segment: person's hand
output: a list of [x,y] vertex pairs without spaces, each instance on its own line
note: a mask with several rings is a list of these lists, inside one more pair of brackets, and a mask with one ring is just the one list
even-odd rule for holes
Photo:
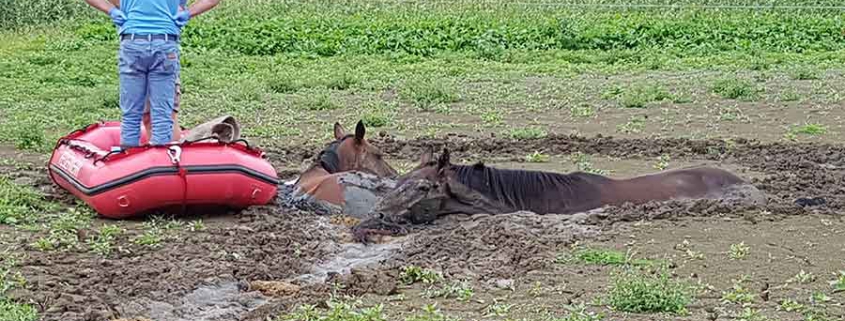
[[116,26],[120,27],[121,25],[125,23],[126,19],[126,17],[124,13],[119,9],[117,7],[113,7],[109,12],[109,15]]
[[185,26],[191,18],[190,13],[188,10],[183,10],[178,12],[174,19],[175,22],[178,27],[181,28]]

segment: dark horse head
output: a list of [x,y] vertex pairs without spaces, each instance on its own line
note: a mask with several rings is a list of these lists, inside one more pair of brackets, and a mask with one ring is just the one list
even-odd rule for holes
[[366,130],[362,121],[359,121],[356,126],[354,134],[347,134],[342,125],[338,123],[334,123],[334,132],[335,140],[322,150],[318,156],[318,160],[314,165],[320,167],[330,174],[349,171],[359,171],[366,172],[381,177],[393,177],[397,175],[397,171],[384,160],[381,150],[372,145],[365,138]]

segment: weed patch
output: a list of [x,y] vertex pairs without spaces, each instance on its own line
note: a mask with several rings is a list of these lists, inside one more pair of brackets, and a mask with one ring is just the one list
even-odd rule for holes
[[538,151],[536,151],[528,155],[526,155],[525,159],[527,162],[534,163],[544,163],[549,161],[549,156],[545,154]]
[[313,305],[305,305],[299,306],[295,312],[282,316],[276,318],[275,321],[386,321],[383,311],[383,306],[379,305],[368,308],[363,308],[359,307],[360,303],[356,302],[352,302],[338,301],[333,299],[326,302],[328,308],[324,310],[319,309]]
[[579,152],[571,154],[570,158],[571,162],[576,165],[579,171],[601,175],[605,175],[609,173],[608,171],[594,167],[591,160],[590,156],[586,154]]
[[652,85],[636,85],[622,92],[619,102],[622,107],[627,108],[646,108],[648,103],[665,100],[666,99],[672,99],[672,95],[664,88],[658,85]]
[[583,248],[577,250],[570,254],[559,256],[556,261],[559,263],[577,263],[597,265],[602,265],[611,266],[609,265],[621,266],[625,265],[630,266],[655,266],[658,262],[653,260],[643,259],[634,259],[632,253],[625,253],[615,250],[596,248]]
[[426,284],[434,284],[444,279],[441,273],[433,270],[427,269],[422,268],[417,266],[406,266],[401,269],[400,275],[400,280],[405,284],[412,284],[418,282],[422,282]]
[[671,280],[665,271],[660,271],[654,274],[631,268],[624,270],[621,274],[615,275],[612,287],[609,296],[609,305],[618,311],[638,313],[650,313],[665,312],[679,314],[685,314],[687,311],[686,307],[692,300],[690,289],[687,285]]
[[408,80],[401,89],[400,94],[405,99],[413,103],[416,108],[421,111],[432,111],[443,105],[459,101],[460,97],[451,84],[447,81],[431,79],[418,79]]
[[746,80],[734,78],[727,78],[725,79],[721,79],[716,81],[711,88],[713,92],[725,98],[741,100],[752,100],[756,99],[759,90],[750,82]]
[[546,131],[540,128],[536,127],[527,127],[525,128],[514,128],[509,131],[508,134],[509,137],[515,139],[519,139],[523,140],[528,139],[537,139],[545,137],[547,135]]
[[54,211],[58,209],[58,205],[47,201],[41,193],[29,186],[17,184],[11,179],[4,176],[0,176],[0,223],[6,224],[29,223],[34,222],[38,216],[45,214],[45,212]]

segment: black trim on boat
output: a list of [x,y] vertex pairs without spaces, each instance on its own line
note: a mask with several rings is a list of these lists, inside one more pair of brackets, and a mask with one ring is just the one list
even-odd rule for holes
[[236,172],[277,186],[281,181],[265,174],[240,165],[200,165],[176,167],[154,167],[120,178],[92,187],[85,186],[75,178],[59,167],[51,163],[50,169],[72,185],[78,190],[84,194],[90,196],[105,192],[109,190],[154,176],[169,175],[179,175],[179,168],[183,168],[187,171],[187,175],[198,174],[212,174]]

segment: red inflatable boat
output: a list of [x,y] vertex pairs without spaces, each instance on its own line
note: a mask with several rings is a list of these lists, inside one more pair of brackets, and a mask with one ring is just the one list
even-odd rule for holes
[[[171,207],[185,207],[191,205],[214,206],[241,209],[254,205],[265,205],[275,197],[279,181],[275,170],[258,148],[251,147],[242,140],[231,143],[211,142],[190,142],[157,147],[145,146],[128,149],[122,152],[110,152],[112,146],[118,146],[120,139],[120,122],[99,122],[73,132],[59,140],[48,163],[50,177],[57,184],[81,199],[103,216],[111,218],[125,218],[149,211]],[[146,141],[147,134],[142,130],[142,141]]]

